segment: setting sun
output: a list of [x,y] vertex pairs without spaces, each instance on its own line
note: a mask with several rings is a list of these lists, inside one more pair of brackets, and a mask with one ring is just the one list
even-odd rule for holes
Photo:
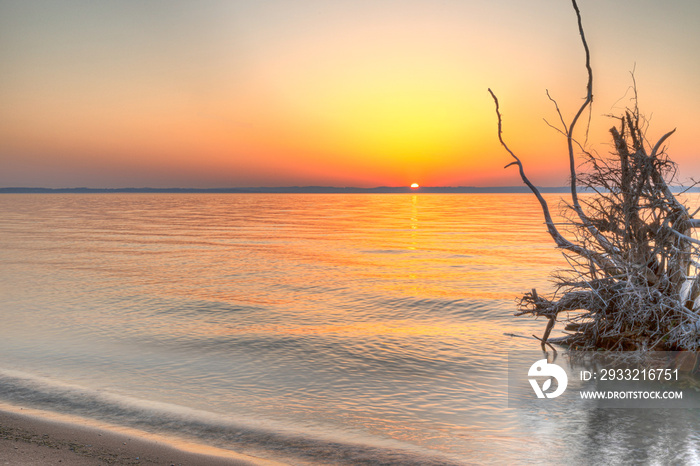
[[410,186],[411,189],[416,189],[420,187],[421,186],[417,183],[412,183]]

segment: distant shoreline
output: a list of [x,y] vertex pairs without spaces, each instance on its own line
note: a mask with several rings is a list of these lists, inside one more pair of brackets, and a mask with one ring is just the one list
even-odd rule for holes
[[[526,186],[500,187],[422,187],[413,189],[409,187],[380,187],[368,188],[346,187],[310,186],[292,186],[288,187],[256,187],[234,188],[152,188],[148,187],[136,188],[89,188],[85,187],[65,188],[21,187],[12,187],[0,188],[0,193],[325,193],[471,193],[523,193],[530,192]],[[568,192],[566,187],[544,187],[539,189],[543,192]]]
[[[364,193],[373,194],[411,193],[416,194],[479,194],[502,193],[506,194],[521,193],[530,193],[529,189],[525,186],[489,187],[471,187],[467,186],[453,187],[422,187],[415,189],[407,187],[380,187],[370,188],[309,186],[301,187],[294,186],[290,187],[258,187],[236,188],[99,188],[78,187],[74,188],[10,187],[0,188],[0,194],[28,194],[35,193],[44,194],[85,193],[89,194],[98,193],[169,193],[173,194],[180,193],[265,193],[270,194],[275,193],[360,194]],[[538,187],[542,193],[569,193],[569,187]],[[679,187],[672,187],[673,192],[680,192],[687,188]],[[700,187],[689,189],[688,192],[700,192]],[[591,190],[579,190],[579,192],[588,192]]]
[[[0,188],[0,194],[7,193],[19,194],[24,193],[43,193],[47,194],[76,193],[202,193],[299,193],[338,194],[385,193],[404,193],[423,194],[427,193],[444,194],[454,193],[458,194],[501,193],[507,194],[518,193],[530,193],[529,189],[525,186],[495,187],[423,187],[415,189],[407,187],[381,187],[371,188],[310,186],[302,187],[294,186],[290,187],[261,187],[239,188],[88,188],[84,187],[72,188],[50,188],[14,187]],[[569,193],[569,187],[538,187],[541,193]],[[684,190],[684,187],[673,187],[671,191],[678,192]],[[700,188],[696,187],[688,190],[688,192],[700,192]],[[579,192],[590,192],[590,190],[579,189]]]

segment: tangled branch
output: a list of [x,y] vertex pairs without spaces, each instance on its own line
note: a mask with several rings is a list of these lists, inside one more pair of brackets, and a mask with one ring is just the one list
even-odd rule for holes
[[[580,348],[679,350],[696,350],[700,344],[700,241],[693,235],[700,222],[673,193],[670,186],[678,170],[666,153],[664,144],[675,130],[667,132],[653,146],[648,142],[642,127],[643,120],[636,105],[617,118],[619,123],[610,130],[615,150],[608,156],[595,155],[583,150],[584,171],[576,172],[574,147],[581,147],[573,137],[577,122],[593,99],[593,73],[580,13],[576,1],[572,0],[585,53],[588,77],[585,100],[568,127],[556,102],[547,94],[554,103],[562,125],[561,133],[566,137],[570,171],[570,188],[571,202],[566,204],[568,225],[566,238],[553,222],[547,202],[527,177],[521,160],[509,149],[502,136],[502,120],[497,96],[489,89],[496,108],[499,141],[514,160],[506,166],[517,165],[522,180],[539,200],[548,232],[558,247],[562,249],[571,268],[555,276],[558,297],[540,297],[534,289],[519,300],[517,314],[547,317],[548,323],[542,341],[543,349],[555,324],[565,315],[565,330],[569,332],[562,342]],[[581,187],[596,194],[580,197],[578,191]]]

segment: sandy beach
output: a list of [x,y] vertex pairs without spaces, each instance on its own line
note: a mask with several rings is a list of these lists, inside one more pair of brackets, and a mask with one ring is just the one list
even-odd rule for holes
[[118,428],[112,429],[94,425],[86,420],[84,425],[77,419],[36,410],[0,405],[0,465],[20,465],[24,466],[61,464],[70,465],[154,465],[269,466],[283,464],[220,449],[163,438],[135,430]]

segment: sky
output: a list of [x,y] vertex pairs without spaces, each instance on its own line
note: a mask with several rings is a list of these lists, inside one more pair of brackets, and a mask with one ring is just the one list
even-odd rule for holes
[[[347,186],[520,186],[516,168],[503,169],[511,160],[498,144],[496,116],[488,87],[498,95],[504,120],[504,139],[521,158],[531,179],[540,186],[561,186],[567,184],[568,164],[565,139],[546,124],[559,121],[546,93],[547,89],[570,120],[585,96],[584,56],[571,3],[566,0],[223,0],[188,1],[124,0],[0,0],[0,187],[150,187]],[[604,155],[611,150],[608,131],[615,121],[608,115],[621,113],[631,102],[632,70],[637,84],[639,108],[649,121],[647,137],[654,141],[675,127],[667,152],[679,164],[681,181],[700,176],[700,57],[700,3],[695,0],[579,0],[594,69],[594,99],[587,147]],[[585,140],[584,124],[578,138]]]

